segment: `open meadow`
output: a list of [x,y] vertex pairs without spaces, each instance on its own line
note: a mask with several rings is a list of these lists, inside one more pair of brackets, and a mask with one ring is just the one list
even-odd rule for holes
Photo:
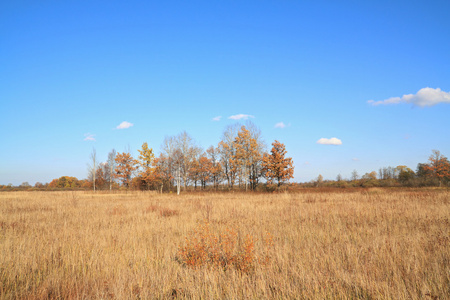
[[144,192],[113,193],[98,192],[0,192],[0,299],[184,299],[248,299],[446,299],[450,298],[450,191],[446,189],[374,189],[307,190],[292,193],[259,194],[255,193],[188,193],[179,195]]

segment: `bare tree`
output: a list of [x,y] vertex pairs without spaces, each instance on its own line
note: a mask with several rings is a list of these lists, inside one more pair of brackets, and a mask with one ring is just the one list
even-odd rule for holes
[[195,157],[199,151],[200,148],[196,146],[192,137],[185,131],[181,133],[176,137],[176,146],[180,153],[180,170],[184,185],[184,190],[186,190],[187,186],[189,172],[190,166]]
[[320,174],[319,174],[316,181],[316,184],[318,187],[322,185],[321,184],[323,183],[323,176]]
[[180,195],[181,187],[181,174],[180,169],[181,171],[181,167],[182,166],[178,165],[177,172],[177,195]]
[[211,171],[213,186],[216,190],[220,180],[221,170],[221,166],[219,160],[219,155],[220,155],[219,151],[219,147],[215,148],[214,146],[210,146],[206,151],[206,152],[208,156],[211,161],[212,166]]
[[262,138],[262,134],[260,129],[252,122],[249,119],[246,123],[246,127],[250,134],[251,138],[256,141],[256,147],[255,152],[260,154],[258,159],[252,161],[250,171],[249,178],[252,185],[252,189],[254,190],[259,182],[259,178],[261,178],[263,173],[262,162],[262,154],[266,152],[267,146],[265,142]]
[[176,149],[176,144],[175,137],[171,136],[166,136],[161,147],[161,151],[166,159],[160,161],[166,165],[163,169],[167,170],[168,186],[169,191],[171,188],[172,183],[172,179],[170,179],[175,177],[174,168],[174,156]]
[[351,179],[352,181],[356,181],[359,177],[358,172],[355,170],[353,170],[351,174]]
[[93,149],[90,156],[90,161],[91,163],[88,168],[90,173],[92,177],[91,176],[93,183],[93,187],[94,193],[96,190],[95,182],[96,180],[96,173],[97,169],[96,164],[97,166],[96,151],[94,147]]
[[384,167],[379,169],[378,174],[378,178],[381,180],[396,179],[398,174],[396,174],[396,172],[395,168],[388,166],[390,167]]
[[113,175],[116,165],[115,159],[116,157],[116,150],[114,149],[112,149],[110,153],[109,151],[108,158],[108,162],[107,160],[109,175],[109,187],[110,191],[112,190],[112,186],[114,179]]
[[182,172],[181,171],[183,163],[183,156],[180,150],[176,148],[172,155],[172,161],[174,172],[176,182],[177,190],[177,195],[179,195],[181,191],[181,176]]

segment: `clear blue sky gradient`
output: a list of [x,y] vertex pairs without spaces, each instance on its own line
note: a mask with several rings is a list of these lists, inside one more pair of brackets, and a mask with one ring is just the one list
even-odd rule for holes
[[[64,175],[86,178],[90,152],[95,147],[99,161],[105,161],[112,147],[121,152],[131,147],[134,156],[145,141],[158,153],[164,137],[186,131],[204,148],[218,144],[225,126],[237,122],[227,118],[237,114],[253,115],[251,121],[259,127],[268,146],[276,139],[284,143],[295,164],[295,182],[309,181],[321,174],[327,179],[335,179],[338,173],[348,179],[355,168],[360,175],[387,166],[406,165],[415,170],[418,163],[426,162],[433,148],[450,157],[450,103],[422,107],[409,103],[372,106],[367,100],[379,101],[414,93],[427,87],[450,92],[450,1],[54,1],[18,1],[1,1],[0,9],[0,184],[44,183]],[[342,145],[317,145],[319,138],[340,138]],[[115,129],[123,121],[134,123],[131,128]],[[94,135],[95,141],[84,141],[87,134]],[[274,128],[278,122],[284,122],[286,128]],[[222,116],[221,121],[212,121],[216,116]]]

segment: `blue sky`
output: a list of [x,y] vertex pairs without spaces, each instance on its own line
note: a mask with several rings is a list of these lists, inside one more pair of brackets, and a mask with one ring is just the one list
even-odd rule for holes
[[[338,173],[348,179],[355,168],[360,175],[389,166],[406,165],[415,170],[418,163],[426,162],[433,148],[450,157],[450,2],[446,1],[94,1],[19,1],[3,1],[0,5],[0,184],[47,182],[64,175],[86,178],[90,153],[95,147],[99,161],[106,161],[108,152],[113,148],[120,152],[130,148],[135,155],[144,141],[158,153],[164,137],[186,131],[204,148],[217,144],[226,126],[235,122],[230,116],[245,115],[260,128],[268,147],[276,139],[284,143],[295,164],[295,182],[309,181],[322,174],[325,179],[335,179]],[[317,142],[337,138],[339,145],[328,145]],[[127,128],[116,129],[123,121],[134,125]]]

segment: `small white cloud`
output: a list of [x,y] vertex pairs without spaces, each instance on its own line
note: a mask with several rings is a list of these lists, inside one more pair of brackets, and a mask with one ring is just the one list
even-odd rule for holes
[[310,162],[308,161],[306,161],[305,160],[304,165],[310,165]]
[[217,116],[213,118],[212,121],[220,121],[222,117],[223,116]]
[[135,124],[133,124],[129,122],[125,121],[121,123],[115,128],[118,129],[126,129],[131,127]]
[[84,141],[96,141],[95,137],[94,137],[95,135],[93,134],[87,133],[83,135],[85,136]]
[[352,158],[352,161],[360,161],[360,159],[358,158]]
[[432,106],[441,103],[450,103],[450,92],[445,92],[438,88],[435,89],[427,87],[419,90],[416,94],[412,94],[404,95],[401,97],[392,97],[388,99],[379,101],[370,100],[366,102],[374,106],[381,105],[395,104],[402,103],[411,103],[414,105],[422,107],[428,106]]
[[256,118],[252,115],[242,114],[236,114],[238,115],[233,115],[229,117],[228,118],[228,119],[237,120],[244,119],[242,120],[247,120],[249,118]]
[[334,137],[329,139],[327,138],[322,138],[317,141],[317,144],[328,145],[341,145],[342,143],[343,142],[339,139]]
[[274,127],[277,128],[284,128],[287,126],[282,122],[278,122],[280,123],[276,123]]

